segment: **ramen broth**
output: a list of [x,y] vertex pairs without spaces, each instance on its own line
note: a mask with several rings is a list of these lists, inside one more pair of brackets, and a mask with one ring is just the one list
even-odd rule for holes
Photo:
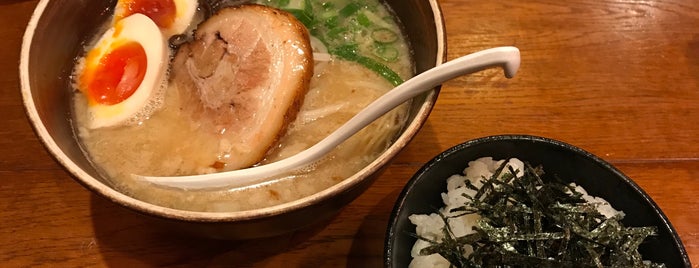
[[[74,96],[74,117],[78,136],[85,150],[94,164],[119,191],[138,199],[151,203],[172,208],[195,211],[238,211],[269,207],[309,196],[334,185],[356,173],[378,157],[391,143],[403,127],[408,118],[408,104],[401,105],[340,145],[319,162],[298,172],[281,175],[275,182],[251,187],[196,190],[185,190],[158,186],[133,178],[132,174],[166,176],[200,174],[216,172],[212,164],[222,157],[224,143],[217,134],[198,131],[200,123],[195,120],[182,120],[191,117],[181,108],[183,95],[195,90],[178,89],[176,85],[170,84],[165,87],[162,106],[148,118],[127,126],[92,129],[86,127],[86,98],[76,89]],[[325,137],[374,100],[393,88],[392,84],[381,76],[357,63],[326,55],[327,49],[314,38],[314,52],[318,52],[310,87],[296,118],[275,146],[268,153],[262,164],[276,161],[297,153],[311,146]],[[398,59],[383,62],[405,80],[413,75],[411,53],[404,37],[400,35],[393,45],[399,52]],[[385,7],[375,2],[380,7],[372,11],[383,19],[393,14]],[[384,20],[382,25],[397,33],[401,32],[398,23],[392,20]]]

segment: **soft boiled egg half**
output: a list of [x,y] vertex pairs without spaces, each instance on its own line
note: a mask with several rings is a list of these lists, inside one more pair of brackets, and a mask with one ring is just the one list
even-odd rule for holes
[[106,31],[86,55],[82,67],[78,72],[77,86],[87,99],[88,127],[95,128],[113,126],[126,123],[135,118],[143,115],[158,98],[157,94],[162,94],[161,86],[164,82],[169,58],[167,43],[155,22],[145,15],[136,13],[117,21],[110,29]]
[[160,27],[167,38],[173,35],[184,33],[189,27],[193,19],[198,7],[198,1],[194,0],[119,0],[115,8],[114,21],[118,21],[124,18],[137,13],[144,14],[150,18]]

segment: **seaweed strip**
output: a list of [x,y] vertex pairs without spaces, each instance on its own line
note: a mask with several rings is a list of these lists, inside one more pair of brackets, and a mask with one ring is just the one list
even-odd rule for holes
[[[477,192],[472,196],[464,194],[468,201],[461,207],[453,209],[449,212],[459,212],[455,217],[477,212],[481,217],[473,228],[475,232],[461,237],[455,237],[449,223],[450,217],[438,213],[446,225],[443,230],[444,238],[440,241],[431,241],[417,237],[431,244],[419,253],[423,255],[439,254],[449,261],[453,267],[666,267],[662,264],[653,263],[643,260],[637,249],[647,237],[657,235],[657,227],[625,227],[621,222],[623,216],[619,215],[607,218],[596,209],[600,204],[586,202],[574,187],[564,183],[559,177],[543,178],[544,172],[541,166],[534,168],[526,162],[522,177],[515,177],[519,172],[506,164],[510,161],[503,161],[490,178],[482,178],[482,187],[477,187],[467,180],[465,184],[467,188]],[[465,246],[470,246],[474,251],[470,254],[465,254]]]

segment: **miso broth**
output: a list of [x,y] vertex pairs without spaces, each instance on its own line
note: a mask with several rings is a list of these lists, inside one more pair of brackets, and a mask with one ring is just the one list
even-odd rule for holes
[[[262,208],[277,205],[317,193],[349,177],[370,163],[388,147],[406,123],[409,105],[402,105],[369,126],[336,148],[321,161],[299,173],[282,175],[280,180],[273,183],[244,188],[228,188],[191,191],[157,186],[133,178],[130,174],[171,176],[209,173],[217,171],[212,165],[221,155],[222,140],[214,134],[197,132],[197,121],[181,120],[188,117],[179,108],[181,95],[172,84],[165,89],[162,107],[148,118],[127,126],[92,129],[86,127],[85,98],[78,90],[74,95],[74,119],[81,143],[93,162],[120,191],[143,201],[171,208],[196,211],[238,211]],[[386,7],[374,0],[361,2],[371,4],[358,7],[354,13],[380,20],[364,28],[346,26],[353,23],[362,26],[357,22],[349,22],[344,28],[355,32],[343,32],[347,44],[339,44],[337,37],[328,37],[328,28],[318,27],[310,30],[316,54],[314,73],[309,90],[295,120],[290,125],[275,147],[269,151],[262,164],[282,159],[306,149],[329,134],[378,97],[394,87],[394,83],[360,63],[332,54],[333,50],[342,45],[356,45],[365,56],[383,64],[392,70],[403,80],[413,76],[412,58],[409,47],[394,16]],[[368,29],[378,28],[396,33],[389,44],[378,42]],[[336,13],[357,1],[328,1]],[[379,53],[388,49],[391,57],[385,58]],[[276,4],[271,1],[259,1],[264,4]]]

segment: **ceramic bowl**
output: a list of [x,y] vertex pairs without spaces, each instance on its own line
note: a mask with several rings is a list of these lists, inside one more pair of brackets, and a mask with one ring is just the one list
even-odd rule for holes
[[[48,151],[79,183],[96,194],[116,203],[183,231],[197,235],[216,238],[241,239],[272,236],[289,232],[329,219],[341,208],[363,192],[389,162],[415,135],[426,120],[437,98],[438,88],[414,99],[410,108],[409,122],[393,145],[366,167],[352,176],[331,187],[316,194],[291,202],[267,208],[236,212],[215,213],[185,211],[163,207],[135,199],[114,189],[90,162],[79,146],[71,120],[70,98],[71,92],[69,84],[75,58],[82,52],[83,46],[89,38],[96,35],[98,27],[110,17],[108,10],[114,5],[115,1],[76,0],[72,1],[40,0],[25,32],[21,54],[20,72],[21,88],[26,113],[37,135]],[[440,8],[437,0],[389,0],[384,2],[390,5],[405,26],[405,32],[414,51],[416,71],[421,72],[445,61],[446,53],[445,31]]]
[[639,186],[617,169],[600,158],[572,145],[547,138],[522,135],[501,135],[481,138],[465,142],[447,150],[434,158],[423,166],[409,181],[399,196],[391,215],[385,241],[385,267],[407,267],[412,259],[411,250],[417,239],[410,235],[415,233],[415,227],[407,218],[413,214],[429,214],[444,206],[440,194],[446,191],[446,181],[449,176],[462,173],[470,161],[489,156],[495,159],[517,158],[534,166],[542,165],[546,174],[555,174],[564,180],[578,184],[587,190],[588,194],[606,199],[615,209],[623,211],[626,215],[623,222],[626,226],[657,226],[659,230],[658,236],[647,239],[639,249],[645,260],[665,263],[667,267],[691,267],[688,256],[679,237],[667,218],[656,204]]

